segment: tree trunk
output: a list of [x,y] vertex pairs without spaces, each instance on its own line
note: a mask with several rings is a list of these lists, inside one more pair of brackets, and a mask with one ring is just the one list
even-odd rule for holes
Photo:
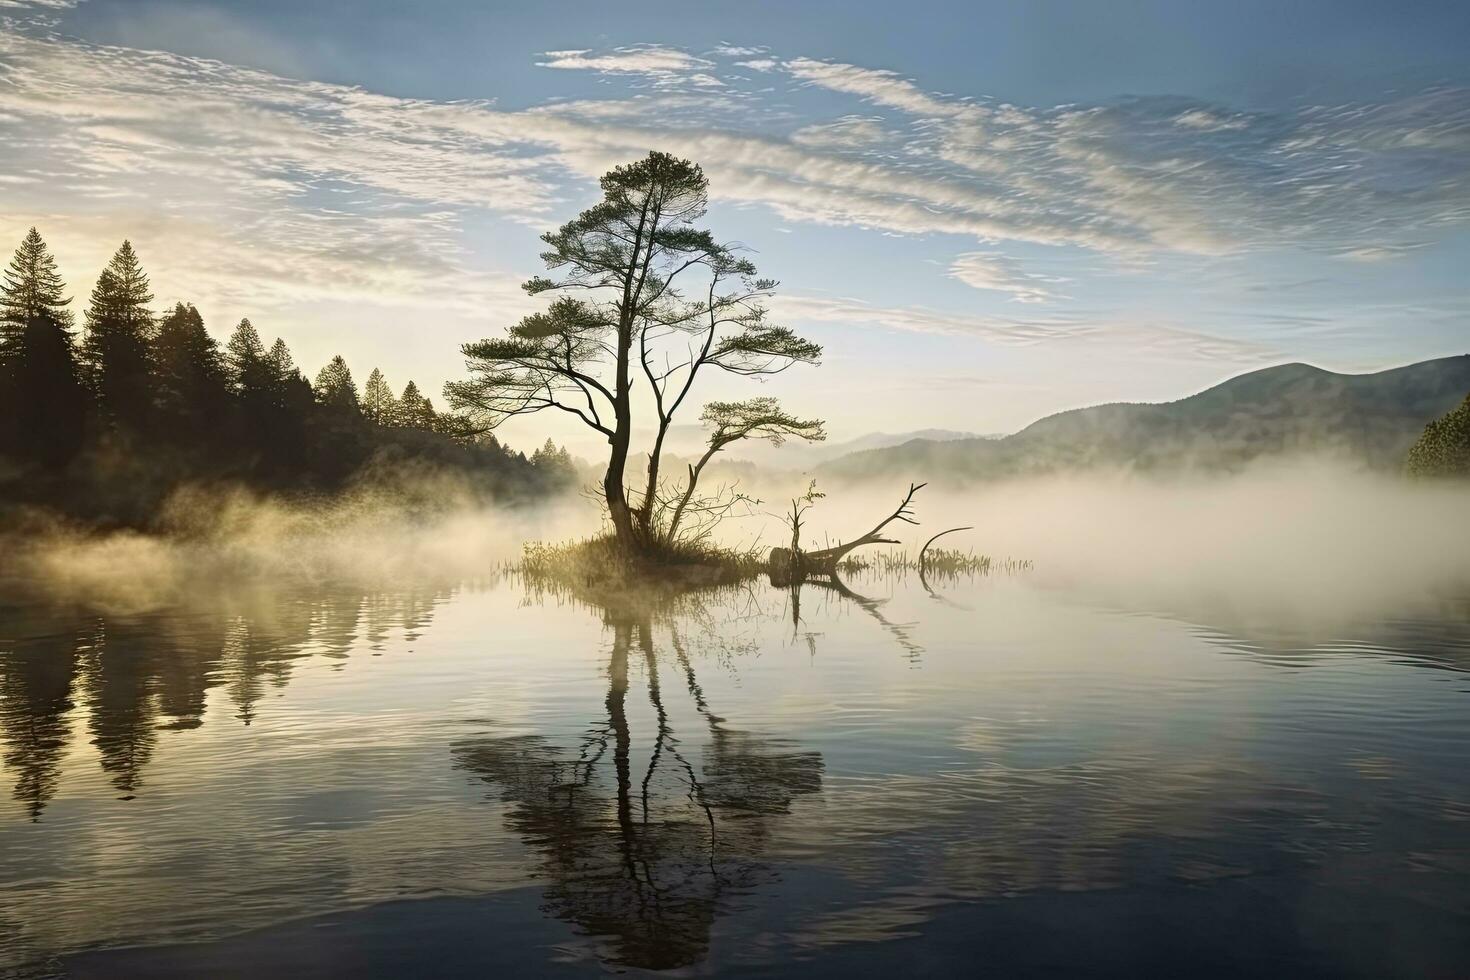
[[620,549],[624,554],[633,554],[637,544],[634,529],[634,519],[627,501],[625,482],[625,471],[629,445],[629,435],[625,427],[620,424],[612,442],[609,464],[604,479],[604,494],[610,517]]
[[610,440],[609,464],[604,479],[604,495],[620,549],[624,554],[633,555],[637,548],[637,541],[634,531],[634,519],[627,502],[625,473],[631,438],[631,422],[629,362],[632,340],[631,314],[625,313],[625,321],[619,325],[614,407],[615,413],[614,432]]

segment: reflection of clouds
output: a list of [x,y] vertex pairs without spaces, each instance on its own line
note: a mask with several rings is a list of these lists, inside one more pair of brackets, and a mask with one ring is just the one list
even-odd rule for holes
[[[1458,748],[1463,692],[1356,637],[1325,645],[1312,669],[1286,673],[1222,651],[1221,632],[1199,634],[1157,618],[1076,606],[1024,583],[981,582],[965,599],[975,612],[940,607],[895,583],[886,615],[903,622],[916,605],[927,652],[921,671],[892,656],[903,647],[855,600],[827,588],[802,603],[806,624],[793,641],[783,593],[763,585],[677,601],[653,598],[632,618],[556,595],[463,591],[436,608],[436,593],[306,593],[199,613],[92,617],[67,608],[3,608],[0,639],[0,738],[19,804],[0,825],[8,879],[42,884],[0,889],[0,923],[10,960],[85,945],[195,939],[391,897],[536,886],[549,913],[596,937],[601,955],[629,965],[692,965],[751,921],[730,911],[774,908],[746,955],[758,958],[917,934],[943,905],[1119,888],[1147,891],[1253,875],[1288,883],[1346,866],[1412,867],[1416,879],[1461,875],[1466,804]],[[1396,627],[1401,651],[1463,641],[1464,631]],[[434,619],[414,656],[367,657],[376,648],[400,651]],[[103,772],[94,740],[118,762]],[[116,803],[125,776],[136,799]]]

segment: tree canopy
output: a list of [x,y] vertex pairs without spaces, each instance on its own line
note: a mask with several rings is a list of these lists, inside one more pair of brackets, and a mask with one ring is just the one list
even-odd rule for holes
[[1406,470],[1411,475],[1429,477],[1443,476],[1470,477],[1470,394],[1458,408],[1429,423],[1422,435],[1407,453]]
[[313,386],[314,394],[318,403],[338,411],[354,414],[360,412],[360,402],[357,388],[344,358],[340,355],[335,355],[332,360],[319,371]]
[[86,318],[87,324],[82,357],[102,411],[113,421],[134,427],[147,425],[151,399],[149,388],[149,334],[154,320],[147,306],[154,299],[148,279],[130,242],[125,240],[102,272],[92,292]]
[[37,229],[33,226],[22,241],[0,279],[0,356],[8,339],[17,336],[36,314],[47,313],[56,323],[69,328],[72,321],[70,312],[64,308],[72,301],[65,294],[65,287],[54,259]]
[[391,419],[396,408],[397,400],[380,369],[374,368],[364,385],[362,404],[363,415],[371,422],[379,424],[387,424]]

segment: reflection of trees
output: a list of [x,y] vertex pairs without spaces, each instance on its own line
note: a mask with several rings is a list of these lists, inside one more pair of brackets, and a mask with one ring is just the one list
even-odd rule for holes
[[4,738],[3,765],[15,775],[14,798],[24,805],[29,816],[35,821],[55,794],[60,774],[60,760],[72,735],[68,715],[73,707],[73,684],[77,669],[77,637],[60,624],[46,622],[31,624],[33,636],[0,646],[0,729]]
[[150,663],[148,637],[129,623],[112,626],[99,622],[84,649],[82,660],[85,666],[83,686],[89,713],[89,729],[101,759],[101,766],[124,799],[131,799],[141,782],[141,772],[151,757],[157,738],[155,726],[156,708],[153,695],[157,677]]
[[[765,873],[760,862],[774,819],[789,812],[796,797],[820,791],[823,765],[819,753],[794,751],[779,742],[734,729],[710,710],[678,628],[671,626],[669,645],[688,694],[704,725],[702,757],[692,757],[674,728],[665,698],[653,622],[650,616],[613,617],[605,717],[582,735],[575,749],[563,748],[540,734],[482,738],[455,745],[455,764],[494,785],[511,808],[508,819],[512,829],[540,854],[547,911],[610,943],[609,961],[619,965],[663,970],[698,962],[706,951],[712,926],[733,895],[759,884]],[[630,661],[641,666],[654,722],[648,751],[636,754],[629,716]]]
[[194,729],[203,723],[210,689],[221,688],[239,720],[249,724],[265,691],[288,684],[295,661],[313,654],[343,657],[365,633],[379,646],[393,629],[414,635],[427,624],[435,598],[413,593],[364,595],[338,592],[280,600],[258,596],[240,606],[224,602],[150,614],[111,616],[65,606],[50,606],[44,598],[0,609],[0,757],[14,782],[13,797],[37,820],[57,791],[63,758],[78,731],[72,712],[80,707],[86,714],[84,726],[99,757],[99,764],[121,796],[131,799],[143,785],[143,775],[163,731]]

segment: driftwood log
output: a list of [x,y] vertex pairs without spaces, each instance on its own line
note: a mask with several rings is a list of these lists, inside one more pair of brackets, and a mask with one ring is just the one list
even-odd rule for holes
[[845,543],[818,551],[805,551],[780,547],[772,548],[768,558],[768,571],[772,581],[779,585],[803,579],[810,575],[835,576],[839,564],[850,552],[862,546],[874,544],[898,544],[897,539],[885,537],[882,531],[895,520],[914,525],[919,523],[913,514],[912,504],[915,494],[927,484],[912,484],[896,510],[881,521],[870,531]]

